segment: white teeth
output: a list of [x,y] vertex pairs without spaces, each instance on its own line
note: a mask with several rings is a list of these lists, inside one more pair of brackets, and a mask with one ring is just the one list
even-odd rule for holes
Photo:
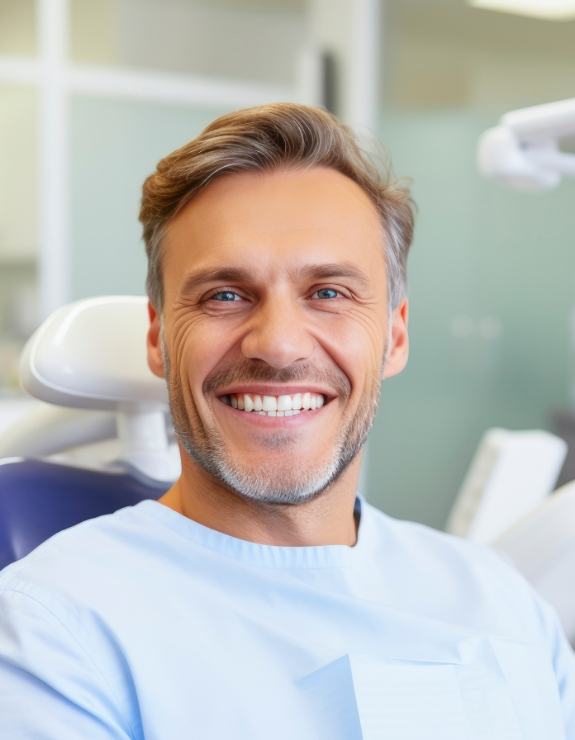
[[268,412],[273,411],[277,411],[277,401],[276,397],[272,396],[263,396],[262,401],[262,406],[263,410]]
[[301,394],[273,396],[252,394],[228,394],[225,401],[234,408],[242,411],[258,413],[262,415],[281,416],[290,416],[298,414],[303,410],[314,410],[322,407],[325,403],[324,397],[319,394],[308,392]]
[[292,406],[292,401],[291,396],[287,395],[280,395],[277,400],[277,411],[284,411],[291,410]]

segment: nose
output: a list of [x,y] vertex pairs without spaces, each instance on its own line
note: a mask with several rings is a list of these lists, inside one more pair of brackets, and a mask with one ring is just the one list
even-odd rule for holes
[[251,316],[250,325],[242,341],[241,348],[243,354],[246,358],[263,361],[272,367],[279,369],[287,367],[310,356],[313,350],[314,342],[307,328],[304,313],[305,309],[289,300],[276,297],[264,301]]

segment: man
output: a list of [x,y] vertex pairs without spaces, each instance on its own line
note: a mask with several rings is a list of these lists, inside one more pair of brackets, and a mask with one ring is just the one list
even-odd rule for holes
[[153,373],[166,378],[182,457],[182,476],[159,501],[148,501],[62,532],[0,575],[0,738],[285,739],[440,738],[556,740],[575,737],[575,661],[552,612],[512,570],[487,551],[416,524],[393,521],[356,494],[361,451],[375,414],[381,381],[403,370],[408,354],[405,267],[414,214],[408,192],[376,172],[343,126],[321,110],[293,105],[272,105],[223,116],[192,141],[163,160],[144,186],[141,214],[149,263],[150,324],[147,357]]

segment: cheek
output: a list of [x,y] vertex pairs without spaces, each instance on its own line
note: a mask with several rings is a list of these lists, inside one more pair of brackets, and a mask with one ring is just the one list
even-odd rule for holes
[[325,332],[326,342],[323,346],[329,346],[333,358],[351,381],[352,387],[363,382],[366,374],[379,378],[383,359],[386,340],[385,321],[374,312],[353,311],[340,322],[336,332]]
[[214,346],[203,335],[201,324],[202,323],[187,314],[181,317],[176,316],[172,326],[170,341],[170,349],[171,371],[175,379],[181,385],[184,396],[189,396],[189,389],[201,381],[201,376],[205,365],[209,360],[210,348]]
[[226,355],[233,344],[223,326],[219,327],[215,326],[213,321],[209,322],[202,316],[198,316],[186,309],[179,315],[175,314],[171,332],[171,344],[172,376],[179,380],[182,387],[182,393],[187,400],[191,395],[196,404],[201,403],[203,382]]

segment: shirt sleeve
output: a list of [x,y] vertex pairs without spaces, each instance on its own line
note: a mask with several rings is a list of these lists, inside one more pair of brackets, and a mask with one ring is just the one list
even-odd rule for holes
[[69,740],[83,738],[94,740],[126,740],[137,737],[127,723],[113,700],[113,695],[105,680],[83,646],[70,630],[43,604],[27,593],[16,590],[8,589],[0,592],[0,737],[22,740]]

